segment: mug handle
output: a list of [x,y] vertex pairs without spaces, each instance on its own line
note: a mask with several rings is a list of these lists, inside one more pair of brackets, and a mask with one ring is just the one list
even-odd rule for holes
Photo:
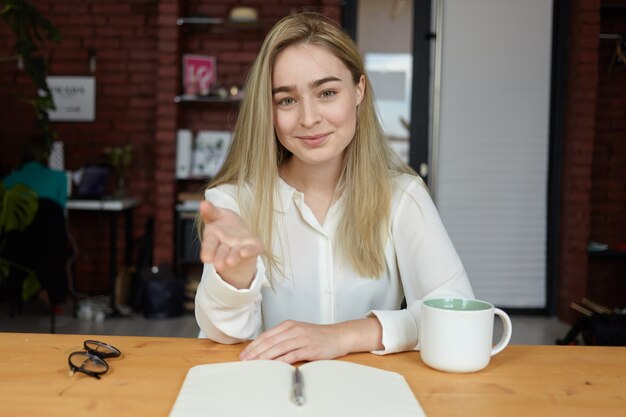
[[512,334],[512,325],[511,321],[509,317],[502,309],[494,308],[494,314],[500,317],[503,323],[503,333],[501,338],[497,344],[491,349],[491,357],[501,352],[508,344],[511,338]]

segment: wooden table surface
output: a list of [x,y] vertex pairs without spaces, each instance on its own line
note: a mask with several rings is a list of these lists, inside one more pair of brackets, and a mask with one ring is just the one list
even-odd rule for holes
[[[206,339],[0,333],[0,416],[70,416],[91,417],[148,416],[152,417],[168,415],[188,369],[196,364],[236,361],[243,345],[218,345]],[[367,353],[350,355],[341,359],[397,372],[404,375],[428,417],[445,416],[497,416],[501,417],[522,416],[626,416],[626,347],[546,346],[512,345],[496,356],[485,370],[471,374],[453,374],[436,371],[423,364],[418,351],[382,356]],[[112,344],[122,351],[121,358],[109,359],[110,371],[99,380],[78,373],[69,377],[67,359],[69,353],[82,349],[82,342],[89,337]],[[392,408],[386,417],[393,417]]]

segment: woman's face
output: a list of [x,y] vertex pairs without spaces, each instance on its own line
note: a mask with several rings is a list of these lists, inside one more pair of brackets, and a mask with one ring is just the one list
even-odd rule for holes
[[298,44],[286,48],[277,55],[272,72],[273,120],[276,133],[281,144],[293,154],[296,162],[328,168],[340,166],[343,153],[353,138],[356,131],[357,107],[362,101],[365,85],[364,77],[355,85],[349,70],[337,57],[322,47],[309,44]]

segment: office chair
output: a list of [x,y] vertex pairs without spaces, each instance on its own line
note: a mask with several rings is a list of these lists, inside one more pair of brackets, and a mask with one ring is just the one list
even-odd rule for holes
[[47,292],[51,333],[55,333],[55,320],[58,310],[67,297],[66,261],[68,256],[66,224],[66,220],[63,208],[51,199],[38,198],[34,192],[21,185],[16,185],[9,190],[5,190],[0,221],[3,222],[0,256],[9,267],[4,269],[7,273],[5,280],[9,289],[10,311],[12,317],[22,313],[23,303],[33,298],[43,289]]
[[40,288],[33,270],[26,265],[20,262],[21,257],[15,255],[16,249],[15,240],[34,220],[38,207],[38,201],[37,194],[30,188],[21,184],[17,184],[9,189],[4,189],[4,184],[0,182],[0,283],[7,291],[10,308],[10,314],[13,318],[19,311],[21,307],[20,299],[29,297]]

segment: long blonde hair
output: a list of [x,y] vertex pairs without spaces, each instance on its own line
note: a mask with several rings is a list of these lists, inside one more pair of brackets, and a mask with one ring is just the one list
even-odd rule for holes
[[338,246],[349,259],[355,270],[365,277],[378,277],[385,268],[384,250],[391,200],[391,177],[398,173],[415,173],[412,169],[400,160],[391,149],[378,121],[372,93],[360,53],[351,38],[331,20],[317,13],[305,12],[288,16],[280,20],[267,35],[247,78],[244,90],[245,94],[239,110],[231,147],[222,168],[208,185],[207,189],[223,184],[236,184],[240,190],[239,201],[243,201],[241,191],[249,187],[252,193],[246,200],[250,204],[240,204],[244,220],[261,239],[265,246],[266,268],[270,277],[276,272],[280,273],[280,261],[275,258],[272,252],[275,198],[279,169],[291,155],[280,143],[274,132],[273,122],[271,77],[275,59],[282,50],[295,44],[308,43],[325,48],[342,61],[350,71],[355,85],[363,74],[366,80],[365,94],[357,112],[357,123],[355,136],[345,151],[343,171],[339,185],[345,197],[345,205],[338,232]]

